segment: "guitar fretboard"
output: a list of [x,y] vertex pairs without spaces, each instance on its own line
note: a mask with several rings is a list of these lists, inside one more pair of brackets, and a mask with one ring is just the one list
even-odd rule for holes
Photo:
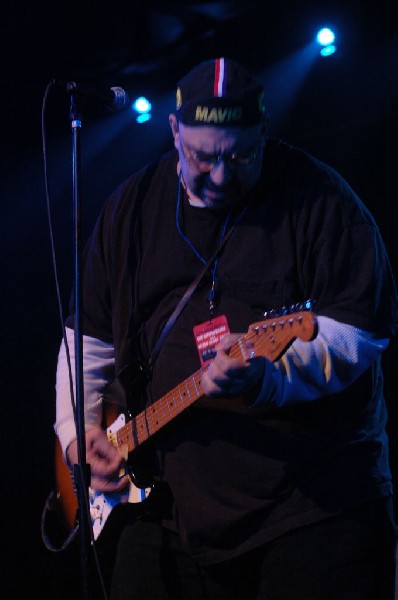
[[189,378],[171,390],[164,396],[140,413],[123,427],[116,434],[116,446],[127,446],[129,452],[130,452],[149,438],[196,401],[203,396],[201,381],[202,375],[205,369],[201,369]]
[[[146,441],[187,408],[204,395],[202,390],[201,379],[208,366],[204,366],[132,419],[111,436],[110,441],[117,447],[126,448],[129,453]],[[301,312],[293,315],[255,323],[250,327],[248,332],[233,345],[230,351],[230,356],[234,358],[242,357],[246,360],[255,356],[263,356],[272,361],[277,360],[296,337],[308,341],[316,335],[316,318],[312,312]]]

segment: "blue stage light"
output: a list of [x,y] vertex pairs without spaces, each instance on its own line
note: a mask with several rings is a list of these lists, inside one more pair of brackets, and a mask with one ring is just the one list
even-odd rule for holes
[[150,111],[152,107],[150,102],[144,97],[138,97],[134,102],[132,106],[135,111],[140,114],[146,113],[150,112]]
[[335,53],[337,49],[334,43],[336,38],[335,34],[332,29],[328,27],[324,27],[318,31],[316,38],[317,43],[322,47],[320,51],[320,56],[326,57],[331,55]]
[[332,44],[329,45],[325,46],[320,50],[321,57],[322,56],[326,57],[335,53],[336,51],[336,46]]
[[151,113],[147,112],[149,113],[143,113],[139,114],[136,118],[137,123],[141,124],[151,119],[152,117]]
[[151,119],[152,116],[150,112],[152,107],[151,103],[145,97],[141,96],[136,99],[132,104],[132,108],[137,114],[136,119],[137,123],[141,124]]
[[329,28],[326,27],[321,29],[318,33],[316,38],[318,43],[322,46],[329,46],[333,44],[335,40],[335,35],[333,31]]

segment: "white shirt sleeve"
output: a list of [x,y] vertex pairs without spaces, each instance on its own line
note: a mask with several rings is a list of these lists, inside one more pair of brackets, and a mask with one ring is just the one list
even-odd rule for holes
[[327,317],[318,316],[318,335],[313,341],[307,342],[297,339],[293,343],[279,360],[274,363],[267,363],[262,388],[253,406],[257,406],[263,403],[280,407],[294,403],[311,401],[326,395],[337,393],[352,384],[381,354],[388,346],[389,340],[379,338],[374,334]]
[[[85,428],[88,429],[101,424],[102,416],[102,389],[113,379],[114,371],[114,350],[113,345],[89,336],[83,336],[83,363],[85,418]],[[58,357],[56,380],[56,420],[54,428],[60,442],[64,455],[68,446],[76,437],[76,432],[70,388],[70,379],[65,346],[64,342],[62,341]],[[73,382],[75,381],[74,331],[66,327],[66,334],[69,350],[71,363]]]
[[[267,363],[262,387],[253,407],[266,403],[277,407],[295,403],[311,401],[326,395],[337,393],[355,381],[381,354],[388,346],[389,340],[379,338],[371,333],[326,317],[318,316],[318,335],[313,341],[307,342],[297,339],[276,363]],[[89,336],[83,336],[85,424],[86,429],[102,424],[102,390],[114,377],[114,350],[113,345]],[[77,437],[70,394],[69,374],[64,343],[62,341],[58,358],[56,382],[56,421],[54,427],[64,454],[69,444]],[[70,354],[73,378],[74,380],[74,331],[67,328],[66,331]]]

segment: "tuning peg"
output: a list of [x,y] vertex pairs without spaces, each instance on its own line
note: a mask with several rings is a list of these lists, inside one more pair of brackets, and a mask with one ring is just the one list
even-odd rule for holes
[[295,303],[289,306],[284,306],[278,310],[273,308],[263,313],[266,319],[276,318],[298,312],[307,311],[313,312],[316,300],[307,299],[306,301],[302,302]]

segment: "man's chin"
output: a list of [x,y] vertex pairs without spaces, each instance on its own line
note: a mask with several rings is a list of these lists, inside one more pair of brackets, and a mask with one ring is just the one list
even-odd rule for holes
[[210,209],[218,210],[228,208],[232,206],[236,202],[237,198],[234,195],[215,192],[208,190],[204,190],[202,194],[201,198],[205,206]]

